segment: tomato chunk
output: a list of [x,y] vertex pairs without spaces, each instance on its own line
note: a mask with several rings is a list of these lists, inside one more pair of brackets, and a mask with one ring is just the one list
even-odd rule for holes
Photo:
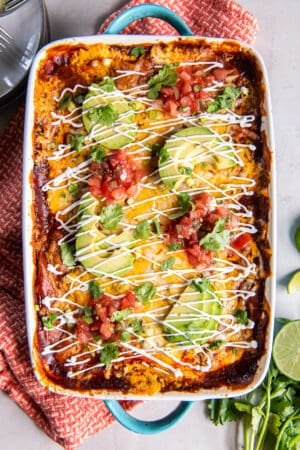
[[235,250],[240,251],[246,248],[252,241],[252,235],[247,232],[245,232],[237,237],[231,244],[231,245]]
[[90,191],[95,197],[104,197],[107,203],[111,203],[121,201],[135,195],[137,191],[137,187],[142,175],[141,171],[136,166],[135,162],[122,150],[114,150],[111,155],[104,159],[102,163],[92,162],[91,167],[92,175],[88,182]]

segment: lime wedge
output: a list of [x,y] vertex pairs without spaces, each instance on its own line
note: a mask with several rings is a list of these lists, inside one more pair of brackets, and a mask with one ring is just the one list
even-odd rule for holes
[[287,288],[289,294],[292,294],[300,291],[300,270],[297,270],[292,276],[288,283]]
[[296,381],[300,381],[300,348],[299,344],[300,340],[300,320],[299,320],[289,322],[282,327],[276,336],[274,341],[273,350],[273,358],[276,365],[279,371],[287,377]]
[[296,229],[295,236],[295,244],[298,251],[300,252],[300,226]]

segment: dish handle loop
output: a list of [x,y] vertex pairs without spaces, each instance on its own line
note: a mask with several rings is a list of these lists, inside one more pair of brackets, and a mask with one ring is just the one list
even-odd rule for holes
[[180,402],[178,406],[170,413],[166,416],[157,420],[151,421],[146,421],[138,419],[132,416],[125,411],[121,405],[117,400],[104,400],[104,403],[111,413],[119,423],[129,430],[141,434],[153,434],[161,432],[168,429],[174,425],[186,414],[193,404],[193,401],[184,401]]
[[150,17],[161,19],[167,22],[171,25],[177,30],[180,35],[185,36],[192,36],[193,32],[177,14],[171,10],[165,7],[159,5],[151,4],[145,4],[141,5],[138,5],[127,9],[122,12],[110,23],[108,27],[104,32],[104,34],[118,34],[127,26],[131,23],[139,19]]

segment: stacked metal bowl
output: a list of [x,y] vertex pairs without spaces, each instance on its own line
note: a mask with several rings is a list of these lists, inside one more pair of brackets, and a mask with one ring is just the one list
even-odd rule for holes
[[46,9],[43,0],[0,0],[0,108],[5,108],[14,100],[18,98],[23,94],[26,83],[27,75],[33,59],[37,51],[48,39],[48,23]]

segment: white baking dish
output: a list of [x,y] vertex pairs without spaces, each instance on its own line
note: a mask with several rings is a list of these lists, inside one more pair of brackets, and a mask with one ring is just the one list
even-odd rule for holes
[[[147,43],[168,42],[178,39],[187,41],[193,38],[150,36],[134,36],[102,35],[98,36],[71,38],[52,43],[42,49],[38,54],[32,67],[29,79],[27,95],[24,146],[23,210],[23,240],[26,312],[29,348],[33,368],[39,381],[55,393],[113,399],[137,399],[136,395],[125,395],[119,392],[100,391],[92,389],[77,391],[60,386],[45,378],[40,366],[39,357],[36,345],[37,315],[34,300],[33,282],[35,275],[35,264],[32,244],[33,222],[33,206],[32,171],[34,166],[32,136],[34,124],[34,93],[37,71],[41,62],[49,50],[53,50],[57,46],[66,44],[70,45],[103,43],[132,45],[137,46]],[[216,389],[204,389],[198,392],[170,393],[154,395],[151,399],[201,400],[209,398],[217,398],[229,396],[238,396],[255,388],[263,379],[267,370],[271,354],[275,305],[275,257],[276,251],[275,242],[275,168],[274,145],[272,125],[272,115],[268,83],[265,66],[261,58],[254,49],[239,42],[240,49],[255,60],[261,72],[264,100],[264,113],[262,117],[262,132],[266,139],[266,157],[270,159],[270,166],[271,182],[269,188],[269,195],[272,203],[269,213],[269,239],[272,250],[271,267],[271,276],[267,279],[265,296],[268,300],[270,309],[269,323],[267,330],[264,355],[258,362],[258,369],[252,381],[244,387],[233,389],[227,386]],[[217,39],[206,39],[207,43],[216,44],[224,41]],[[142,395],[137,398],[150,399]],[[229,45],[232,41],[227,41]]]

